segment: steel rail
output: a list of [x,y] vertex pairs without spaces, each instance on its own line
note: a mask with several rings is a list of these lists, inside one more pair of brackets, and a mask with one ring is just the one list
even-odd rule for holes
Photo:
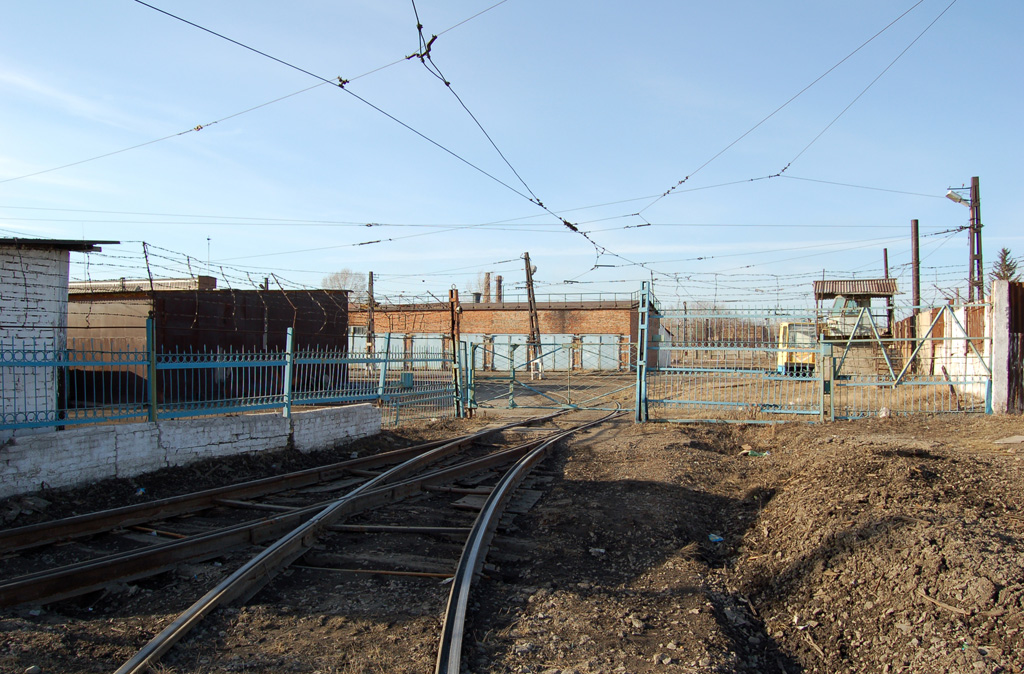
[[[331,481],[362,468],[370,468],[402,461],[453,440],[437,440],[413,446],[294,472],[128,506],[74,516],[0,531],[0,554],[4,554],[102,533],[114,529],[195,512],[223,505],[222,501],[227,501],[258,497],[291,489],[297,489]],[[550,415],[527,420],[519,423],[529,423],[550,419]],[[507,430],[508,426],[503,426],[493,431]]]
[[[337,521],[371,502],[388,502],[405,493],[415,493],[418,489],[417,485],[407,482],[400,484],[389,484],[458,450],[451,443],[431,450],[390,469],[356,488],[338,499],[255,556],[209,591],[150,641],[134,656],[117,669],[115,674],[140,674],[150,669],[168,650],[221,604],[239,600],[243,601],[257,592],[279,572],[312,548],[317,538]],[[475,439],[520,425],[522,420],[495,428],[490,428],[468,437]],[[532,418],[529,423],[543,422],[564,414],[565,409],[549,415]]]
[[7,553],[93,535],[114,529],[195,512],[219,506],[220,502],[263,496],[277,492],[306,487],[335,480],[359,468],[374,467],[402,461],[435,448],[452,440],[439,440],[377,454],[284,474],[128,506],[74,516],[53,521],[24,526],[0,531],[0,553]]
[[545,458],[548,449],[563,438],[586,428],[605,422],[622,414],[621,409],[599,419],[562,432],[546,440],[517,462],[501,479],[487,499],[475,522],[461,557],[453,580],[445,614],[435,670],[435,674],[459,674],[466,613],[473,578],[483,566],[489,545],[505,508],[514,495],[516,489],[533,467]]
[[[0,583],[0,608],[31,602],[51,602],[76,596],[108,586],[114,579],[126,582],[157,574],[184,562],[200,561],[223,554],[227,549],[248,544],[258,545],[284,535],[335,501],[331,500],[297,508],[272,517],[257,519],[169,542],[25,575]],[[539,443],[542,439],[436,470],[386,487],[370,488],[354,505],[350,514],[420,492],[433,484],[513,461]],[[457,451],[485,435],[508,427],[486,429],[475,435],[458,438],[446,445],[449,452]]]

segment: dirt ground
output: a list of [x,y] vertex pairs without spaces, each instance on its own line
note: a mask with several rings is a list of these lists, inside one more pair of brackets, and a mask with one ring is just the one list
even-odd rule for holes
[[[1023,672],[1024,654],[1024,444],[996,442],[1024,434],[1022,418],[949,415],[774,426],[633,424],[627,419],[586,432],[561,446],[541,468],[545,494],[501,534],[471,611],[463,671],[552,674],[645,674],[657,672]],[[241,607],[222,611],[164,659],[163,672],[424,672],[432,670],[446,585],[434,579],[343,578],[314,582],[297,569]],[[217,562],[188,568],[80,601],[0,612],[0,672],[22,672],[35,665],[40,673],[113,671],[222,573]],[[209,483],[382,449],[495,420],[487,417],[392,432],[333,456],[297,457],[288,453],[194,468],[91,489],[0,503],[8,527],[137,498],[140,487],[155,498],[203,478]]]

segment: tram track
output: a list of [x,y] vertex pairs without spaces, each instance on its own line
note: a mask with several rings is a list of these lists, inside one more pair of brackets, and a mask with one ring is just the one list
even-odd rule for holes
[[[598,422],[591,422],[488,455],[436,470],[412,479],[401,479],[434,462],[448,451],[447,446],[441,446],[392,468],[346,494],[255,556],[199,599],[117,670],[116,674],[140,674],[148,670],[171,648],[216,608],[234,602],[244,602],[270,582],[275,575],[311,550],[322,535],[339,520],[375,506],[394,504],[414,494],[422,492],[428,483],[474,474],[508,462],[517,462],[489,492],[488,499],[475,522],[469,540],[463,549],[453,585],[459,587],[467,596],[473,575],[478,572],[499,516],[515,488],[529,470],[543,455],[543,451],[574,432]],[[465,600],[456,599],[452,605],[460,626],[465,616]],[[449,666],[437,671],[457,672]],[[437,575],[421,571],[421,575]],[[524,457],[534,457],[525,463]]]
[[[417,466],[458,453],[490,436],[516,425],[510,424],[443,441],[436,441],[324,466],[136,505],[87,514],[41,524],[0,531],[0,574],[0,607],[59,601],[98,590],[116,582],[127,582],[161,573],[183,563],[209,559],[241,545],[261,545],[280,537],[312,517],[332,502],[332,498],[300,499],[292,496],[288,505],[249,500],[299,491],[336,486],[347,494],[358,476],[358,486],[382,483],[370,468],[404,465]],[[89,538],[88,545],[79,546],[79,556],[87,556],[50,569],[44,561],[48,546],[68,547],[66,543]],[[213,511],[214,517],[198,525],[199,514]],[[553,414],[531,420],[534,424],[552,419]],[[75,557],[75,553],[65,550],[62,558]],[[380,495],[368,494],[368,504]],[[42,569],[19,573],[18,569]]]
[[[558,441],[603,419],[543,433],[536,427],[553,421],[557,414],[485,429],[470,435],[188,495],[0,533],[0,548],[8,558],[34,554],[61,546],[88,546],[101,537],[133,531],[133,537],[161,539],[161,543],[27,574],[0,582],[0,606],[45,604],[175,569],[218,558],[228,567],[241,556],[250,558],[236,568],[218,573],[219,583],[168,624],[118,670],[118,674],[149,671],[172,647],[220,607],[243,604],[281,576],[292,583],[334,584],[333,578],[401,578],[410,583],[449,580],[452,590],[446,614],[458,617],[459,627],[452,631],[447,617],[436,671],[457,673],[462,630],[472,578],[480,573],[503,511],[528,473]],[[248,511],[249,519],[198,534],[189,530],[205,516]],[[508,430],[523,443],[499,439]],[[526,492],[525,501],[536,500],[541,492]]]

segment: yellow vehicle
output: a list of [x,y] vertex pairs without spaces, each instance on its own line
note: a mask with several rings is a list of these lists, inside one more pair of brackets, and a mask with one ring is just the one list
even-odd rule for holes
[[816,355],[818,350],[817,341],[817,324],[808,322],[784,322],[779,325],[779,333],[777,359],[777,371],[782,374],[810,374],[814,371]]

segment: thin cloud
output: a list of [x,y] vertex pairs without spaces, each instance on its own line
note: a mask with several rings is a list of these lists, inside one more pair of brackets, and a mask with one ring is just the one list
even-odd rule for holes
[[12,94],[30,98],[42,104],[56,108],[66,113],[117,128],[132,129],[138,130],[142,125],[142,120],[132,116],[126,116],[116,108],[69,92],[63,89],[44,83],[40,77],[35,77],[30,74],[17,71],[6,65],[0,65],[0,91],[6,90]]

